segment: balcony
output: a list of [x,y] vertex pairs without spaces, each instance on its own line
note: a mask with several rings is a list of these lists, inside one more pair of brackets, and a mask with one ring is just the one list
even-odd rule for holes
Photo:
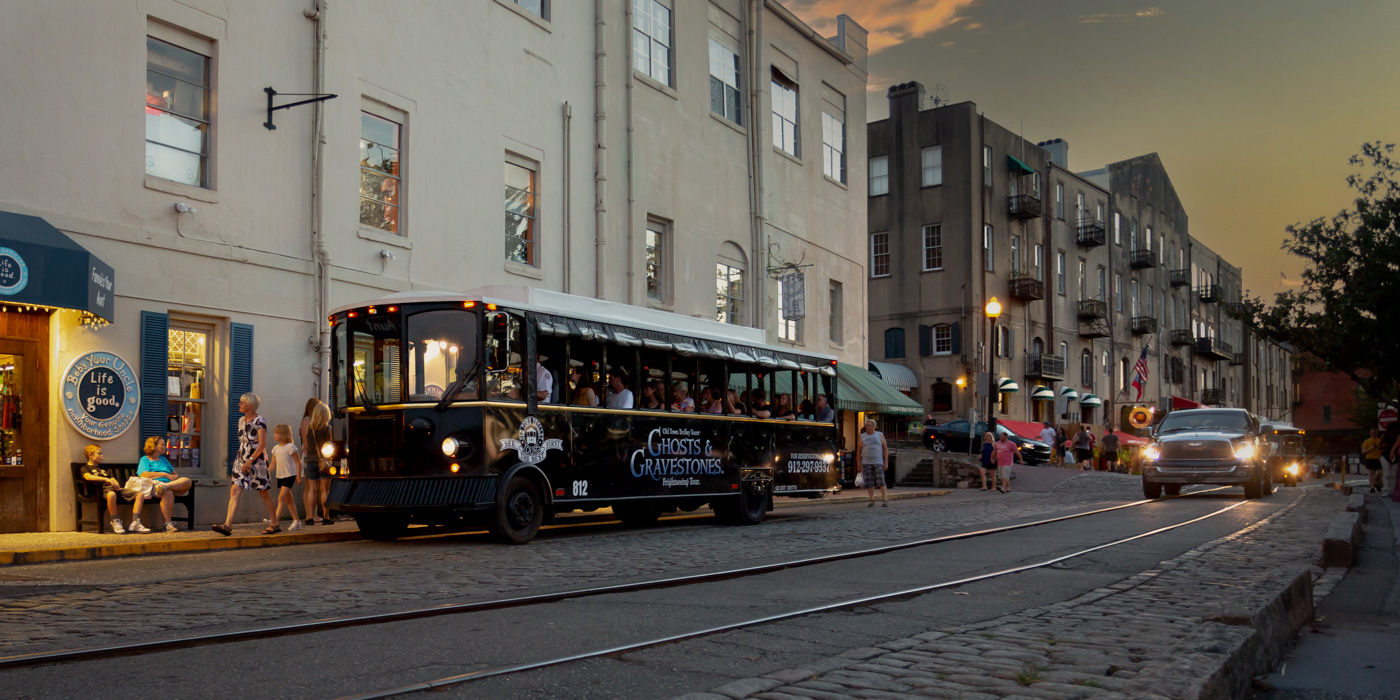
[[1033,277],[1017,275],[1011,278],[1009,282],[1010,294],[1012,298],[1023,301],[1036,301],[1044,298],[1044,282]]
[[1174,269],[1169,272],[1171,286],[1175,287],[1190,286],[1190,273],[1189,269]]
[[1050,354],[1031,354],[1027,364],[1026,379],[1038,379],[1056,381],[1063,381],[1065,377],[1065,359]]
[[1208,337],[1196,337],[1194,341],[1193,350],[1196,355],[1226,361],[1231,360],[1234,354],[1230,345],[1216,338]]
[[1090,248],[1104,245],[1106,241],[1104,222],[1091,218],[1086,218],[1079,221],[1077,231],[1077,242],[1081,247]]
[[1150,269],[1156,266],[1157,262],[1155,254],[1152,250],[1142,249],[1131,251],[1130,258],[1130,267],[1134,269]]
[[1169,343],[1174,346],[1190,346],[1194,344],[1193,334],[1191,330],[1173,330],[1170,334]]
[[1248,308],[1246,304],[1242,302],[1229,302],[1224,305],[1224,310],[1227,315],[1236,319],[1247,320]]
[[1112,335],[1106,319],[1081,319],[1078,329],[1078,336],[1085,339],[1106,338]]
[[1220,301],[1222,294],[1222,290],[1220,285],[1211,284],[1198,287],[1196,291],[1200,301],[1204,303],[1214,303]]
[[1136,316],[1131,319],[1131,331],[1134,336],[1153,334],[1157,333],[1158,327],[1157,318],[1150,316]]
[[1201,403],[1210,406],[1222,406],[1224,403],[1224,390],[1217,388],[1203,389],[1201,396]]
[[1026,220],[1039,217],[1043,214],[1041,198],[1031,195],[1022,194],[1009,196],[1009,214],[1014,218],[1021,220]]
[[1233,353],[1229,362],[1230,365],[1245,365],[1245,353],[1237,352]]
[[1077,315],[1078,319],[1082,320],[1097,319],[1106,319],[1107,315],[1107,305],[1105,301],[1093,299],[1083,299],[1078,302]]

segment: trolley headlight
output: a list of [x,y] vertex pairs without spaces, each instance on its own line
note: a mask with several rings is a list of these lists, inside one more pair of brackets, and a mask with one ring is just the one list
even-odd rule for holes
[[333,459],[336,455],[336,448],[334,442],[328,441],[321,445],[320,450],[321,456],[326,459]]
[[1145,460],[1154,461],[1160,459],[1161,455],[1160,449],[1154,445],[1149,445],[1143,449],[1142,455]]
[[1257,449],[1253,443],[1247,443],[1236,448],[1234,455],[1235,459],[1242,460],[1247,460],[1251,459],[1256,455]]
[[1296,476],[1299,474],[1300,468],[1297,463],[1292,463],[1286,467],[1286,471],[1289,475]]
[[443,440],[441,444],[441,449],[444,455],[448,457],[456,457],[462,445],[460,441],[452,437],[448,437]]

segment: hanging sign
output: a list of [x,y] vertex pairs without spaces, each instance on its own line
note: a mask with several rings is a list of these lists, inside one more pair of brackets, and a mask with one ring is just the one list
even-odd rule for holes
[[14,295],[24,290],[29,280],[28,268],[23,258],[13,249],[6,247],[0,247],[0,295]]
[[129,364],[111,352],[95,351],[76,357],[64,373],[62,381],[63,409],[71,424],[83,435],[94,440],[111,440],[123,434],[136,420],[140,401],[137,377]]
[[780,280],[781,297],[780,301],[783,319],[788,320],[797,320],[805,318],[805,275],[800,271],[794,271],[782,276]]

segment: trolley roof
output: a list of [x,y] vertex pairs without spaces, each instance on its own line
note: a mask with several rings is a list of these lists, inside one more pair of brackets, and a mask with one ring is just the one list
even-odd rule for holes
[[510,308],[643,330],[670,335],[703,339],[719,343],[741,345],[770,351],[776,354],[795,355],[831,362],[837,360],[834,356],[766,344],[763,330],[728,324],[647,308],[548,290],[510,285],[481,286],[464,292],[426,291],[402,292],[337,308],[331,313],[336,314],[368,306],[417,303],[475,301],[481,303],[493,303]]

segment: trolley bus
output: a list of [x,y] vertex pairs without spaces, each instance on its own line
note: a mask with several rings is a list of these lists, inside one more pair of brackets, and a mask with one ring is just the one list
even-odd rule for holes
[[545,290],[500,286],[459,294],[409,292],[337,309],[331,316],[330,400],[333,439],[319,448],[332,465],[329,507],[352,514],[367,538],[395,539],[413,523],[486,526],[502,542],[523,545],[558,514],[609,507],[625,524],[647,524],[662,514],[710,506],[721,521],[743,525],[760,523],[776,496],[816,498],[838,490],[838,434],[834,410],[836,358],[765,345],[763,331]]

